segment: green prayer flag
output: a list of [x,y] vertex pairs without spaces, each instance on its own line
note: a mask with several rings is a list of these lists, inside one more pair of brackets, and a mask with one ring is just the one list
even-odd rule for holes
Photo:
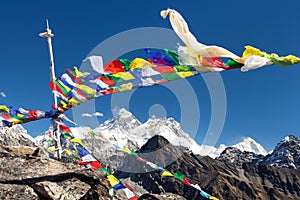
[[162,74],[160,75],[165,79],[169,81],[174,80],[180,79],[181,78],[176,72],[172,72],[174,73]]
[[282,59],[283,58],[277,57],[270,57],[269,59],[275,64],[282,66],[288,66],[293,64],[291,61]]
[[174,175],[174,177],[182,181],[183,181],[183,180],[185,176],[184,174],[178,171],[176,171]]
[[171,50],[165,49],[166,54],[172,58],[173,58],[177,65],[179,65],[179,61],[177,52],[173,50]]
[[112,74],[106,74],[102,76],[105,78],[107,78],[114,81],[114,82],[118,83],[121,79],[122,82],[124,80],[119,77],[116,77]]
[[119,59],[119,60],[122,64],[125,70],[125,71],[129,71],[130,70],[129,66],[131,62],[130,60],[126,59]]
[[230,67],[233,68],[239,68],[243,66],[243,64],[235,61],[233,59],[229,59],[225,64],[225,65]]
[[105,168],[100,168],[96,170],[99,172],[103,172],[107,174],[107,175],[111,175],[111,173]]
[[73,154],[72,154],[72,157],[77,160],[81,158],[77,155]]
[[70,133],[64,132],[63,133],[64,138],[72,138],[73,140],[74,136],[69,134]]
[[195,70],[192,66],[182,65],[178,65],[173,67],[177,70],[175,71],[182,72],[186,72],[195,71]]
[[137,157],[139,157],[137,153],[133,150],[130,150],[131,154]]

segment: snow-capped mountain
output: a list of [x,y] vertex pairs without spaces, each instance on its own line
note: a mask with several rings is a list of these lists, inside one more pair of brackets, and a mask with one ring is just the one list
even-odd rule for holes
[[271,154],[267,155],[263,160],[258,163],[260,164],[264,164],[282,167],[291,168],[300,168],[300,139],[292,135],[289,135],[279,142],[274,149]]
[[[120,165],[124,152],[116,150],[113,144],[135,150],[139,149],[151,138],[156,135],[160,135],[167,139],[170,143],[176,146],[180,146],[184,149],[192,152],[197,155],[206,156],[213,158],[218,158],[218,160],[226,159],[232,162],[236,162],[240,163],[247,162],[272,165],[283,167],[300,168],[300,143],[299,139],[293,136],[289,136],[282,140],[269,155],[261,145],[251,138],[247,137],[241,142],[230,147],[222,144],[217,148],[213,146],[203,145],[199,145],[186,133],[182,130],[180,124],[172,118],[164,119],[159,119],[153,118],[143,123],[136,119],[132,113],[124,109],[120,109],[112,119],[106,121],[98,127],[94,129],[95,133],[100,135],[101,137],[97,139],[86,129],[82,127],[71,128],[72,132],[76,138],[83,140],[87,147],[98,159],[107,161],[110,166],[115,167]],[[48,137],[46,133],[45,136],[38,136],[36,139],[37,143],[45,144]]]
[[[120,109],[117,115],[112,119],[108,120],[94,130],[94,132],[102,134],[105,138],[110,140],[111,142],[116,143],[120,146],[128,146],[129,142],[132,146],[137,149],[146,143],[149,139],[155,135],[160,135],[167,139],[170,143],[176,146],[180,146],[184,147],[188,149],[195,154],[198,154],[204,156],[209,156],[215,158],[219,156],[227,147],[226,145],[222,144],[217,148],[213,146],[203,145],[199,145],[186,133],[182,129],[179,123],[172,118],[162,119],[150,119],[144,123],[142,123],[134,117],[132,113],[124,109]],[[267,153],[263,147],[252,139],[248,137],[241,142],[233,146],[244,152],[245,151],[252,152],[258,154],[266,155]]]
[[266,150],[258,143],[253,139],[249,137],[247,137],[241,142],[237,144],[232,146],[242,151],[243,152],[252,152],[256,154],[265,155],[267,155],[268,154]]
[[[120,109],[113,118],[106,121],[92,131],[101,137],[94,137],[87,129],[80,127],[71,128],[73,135],[77,138],[82,140],[88,150],[92,152],[92,154],[100,160],[104,162],[114,169],[116,169],[122,161],[126,153],[117,150],[113,145],[117,145],[120,147],[126,147],[133,150],[137,150],[143,146],[147,141],[155,135],[160,135],[167,139],[172,144],[180,147],[186,150],[188,150],[190,146],[199,147],[199,145],[186,133],[182,130],[180,124],[172,118],[164,119],[158,119],[152,118],[143,123],[142,123],[130,112],[124,109]],[[46,145],[45,141],[47,141],[47,133],[42,136],[35,138],[42,144]]]
[[130,112],[124,109],[120,109],[119,113],[112,119],[105,122],[94,130],[94,132],[102,134],[104,137],[112,142],[117,144],[122,147],[128,145],[128,143],[133,143],[134,147],[139,148],[146,143],[149,139],[155,135],[160,135],[166,138],[171,143],[176,146],[181,146],[187,148],[187,149],[191,146],[197,146],[197,143],[186,133],[182,130],[180,124],[172,118],[162,119],[150,119],[144,123],[142,123],[135,118]]
[[[253,139],[249,137],[247,137],[241,142],[230,147],[233,147],[237,149],[242,152],[250,152],[261,155],[267,155],[267,153],[265,149],[258,143]],[[219,144],[221,145],[217,148],[213,146],[203,145],[200,146],[196,148],[192,147],[190,148],[194,148],[193,151],[196,155],[197,154],[204,156],[208,156],[212,158],[215,158],[221,155],[221,153],[229,146],[227,146],[223,144]]]
[[225,149],[222,153],[217,159],[220,160],[225,160],[229,161],[233,163],[241,164],[245,162],[249,162],[257,164],[261,164],[281,167],[285,168],[289,168],[300,169],[300,140],[296,137],[291,135],[286,137],[277,144],[275,148],[270,154],[264,155],[246,151],[242,152],[235,147],[229,147]]
[[[153,118],[149,119],[145,123],[141,123],[134,115],[125,109],[122,108],[117,112],[113,118],[106,121],[98,127],[94,129],[94,132],[102,136],[112,144],[116,144],[121,147],[127,147],[134,150],[138,149],[146,143],[149,139],[155,135],[160,135],[167,139],[172,144],[176,146],[181,146],[197,155],[208,156],[215,158],[219,156],[227,147],[226,145],[222,144],[217,148],[213,146],[203,145],[199,145],[186,133],[182,129],[179,123],[172,118],[163,119]],[[87,130],[81,127],[74,128],[71,128],[72,132],[76,138],[87,140],[85,141],[92,144],[86,146],[89,146],[95,150],[97,147],[96,143],[101,144],[102,148],[97,150],[101,154],[111,153],[112,149],[112,146],[100,140],[95,141]],[[243,141],[233,146],[244,152],[246,151],[264,155],[267,154],[263,147],[252,139],[247,137]],[[45,141],[46,135],[35,139],[38,141]],[[104,153],[105,149],[110,149],[109,152]]]

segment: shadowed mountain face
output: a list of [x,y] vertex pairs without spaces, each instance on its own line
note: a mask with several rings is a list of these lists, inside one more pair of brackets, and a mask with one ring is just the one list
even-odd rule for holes
[[286,137],[278,143],[272,153],[268,155],[261,161],[258,163],[282,167],[291,168],[296,168],[300,169],[300,139],[294,136],[291,135]]
[[[160,166],[163,166],[173,173],[178,170],[184,173],[191,183],[195,184],[198,183],[204,190],[221,199],[273,199],[300,199],[300,170],[296,169],[290,169],[282,168],[266,165],[259,165],[245,162],[239,166],[231,163],[225,160],[216,160],[206,157],[196,156],[187,152],[183,152],[179,149],[171,144],[161,136],[153,136],[138,152],[142,158],[144,153],[146,159]],[[144,187],[149,192],[158,194],[168,192],[178,194],[188,199],[202,199],[195,189],[187,186],[172,177],[161,177],[159,173],[143,163],[137,162],[134,157],[128,156],[124,161],[122,170],[117,171],[116,174],[119,178],[129,178],[133,181],[138,183]],[[173,160],[171,163],[165,161]],[[129,169],[128,166],[134,166]]]

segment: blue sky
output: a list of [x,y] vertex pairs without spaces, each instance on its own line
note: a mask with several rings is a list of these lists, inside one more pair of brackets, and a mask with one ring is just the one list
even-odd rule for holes
[[[1,2],[0,13],[1,36],[0,41],[0,67],[1,71],[0,90],[5,92],[5,98],[0,95],[0,103],[27,108],[49,110],[52,101],[49,83],[48,55],[46,41],[38,37],[38,33],[45,31],[45,19],[49,18],[51,27],[55,35],[53,41],[56,70],[57,75],[62,74],[66,67],[79,66],[93,48],[106,39],[121,32],[135,28],[148,27],[171,28],[169,21],[161,18],[159,14],[160,10],[170,7],[178,10],[189,23],[190,29],[199,40],[206,44],[214,44],[225,47],[237,54],[241,55],[244,46],[250,44],[268,52],[275,52],[281,55],[294,54],[300,56],[299,37],[300,2],[296,0],[278,1],[279,0],[252,1],[246,4],[236,0],[232,1],[141,1],[59,1],[53,0],[45,7],[45,2],[37,1],[9,1]],[[267,150],[271,150],[279,140],[289,134],[300,137],[300,105],[299,80],[300,64],[289,67],[272,66],[245,73],[236,70],[221,73],[226,93],[226,103],[227,107],[226,118],[223,130],[217,144],[222,143],[229,145],[239,142],[244,137],[252,137],[264,146]],[[135,91],[130,101],[130,111],[142,122],[146,121],[149,116],[149,110],[152,105],[158,104],[163,106],[168,116],[180,121],[181,112],[179,108],[180,103],[174,94],[163,86],[155,86]],[[188,119],[188,123],[183,127],[186,132],[190,132],[190,126],[194,123],[198,123],[199,127],[195,139],[201,144],[207,131],[211,116],[211,101],[206,84],[201,76],[187,79],[198,97],[200,109],[200,122],[192,118]],[[110,102],[111,96],[96,99],[96,110],[103,113],[104,117],[98,117],[100,123],[112,117]],[[43,132],[49,127],[48,119],[23,126],[34,136]],[[117,44],[110,49],[118,48]],[[179,81],[175,81],[179,85],[183,84]],[[68,112],[68,116],[72,116],[72,112]],[[195,109],[189,106],[191,112]],[[178,43],[182,43],[178,37]]]

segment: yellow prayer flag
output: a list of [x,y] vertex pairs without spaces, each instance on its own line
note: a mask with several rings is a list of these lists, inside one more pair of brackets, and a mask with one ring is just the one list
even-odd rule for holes
[[127,72],[117,72],[119,73],[114,73],[113,76],[116,77],[120,78]]
[[127,148],[125,147],[121,149],[123,150],[123,151],[129,154],[131,154],[131,151]]
[[69,157],[70,155],[71,157],[72,153],[70,150],[66,149],[64,149],[64,150]]
[[12,118],[11,123],[13,125],[20,124],[21,122],[22,121],[15,118]]
[[174,175],[170,172],[166,170],[167,171],[165,171],[160,175],[164,177],[168,176],[172,176]]
[[85,85],[78,85],[77,88],[82,90],[88,94],[91,95],[95,96],[96,92],[96,90]]
[[109,180],[110,184],[112,187],[116,185],[120,182],[114,175],[108,175],[107,177]]
[[[73,107],[79,104],[78,100],[77,100],[73,98],[72,98],[68,100],[68,104],[72,106]],[[63,102],[62,100],[61,102]]]
[[81,140],[74,138],[70,140],[72,141],[70,142],[74,142],[80,144],[83,148],[84,146],[84,145]]
[[242,55],[243,58],[245,58],[249,57],[253,55],[261,56],[265,56],[266,53],[264,52],[262,52],[257,48],[250,46],[245,46],[245,49]]
[[3,112],[9,113],[9,111],[10,111],[8,107],[4,105],[0,105],[0,110],[5,111]]
[[123,84],[118,88],[122,91],[124,91],[131,90],[133,86],[133,84],[131,83],[126,83],[128,84]]
[[63,101],[60,101],[61,106],[65,108],[66,106],[67,108],[67,103]]
[[80,72],[76,66],[74,66],[74,70],[76,74],[76,77],[80,77],[90,74],[89,72]]
[[128,72],[126,72],[120,77],[125,80],[131,80],[136,78]]
[[182,78],[184,78],[189,77],[194,75],[194,73],[192,72],[177,72],[178,75]]
[[141,58],[135,58],[131,63],[129,66],[129,67],[131,71],[135,69],[150,68],[154,66],[149,62]]
[[124,79],[125,80],[131,80],[136,78],[132,75],[131,74],[130,72],[117,72],[119,73],[115,73],[114,76],[120,78]]
[[300,58],[293,55],[289,55],[287,56],[279,57],[280,60],[281,58],[281,60],[289,62],[291,64],[296,64],[300,62]]

